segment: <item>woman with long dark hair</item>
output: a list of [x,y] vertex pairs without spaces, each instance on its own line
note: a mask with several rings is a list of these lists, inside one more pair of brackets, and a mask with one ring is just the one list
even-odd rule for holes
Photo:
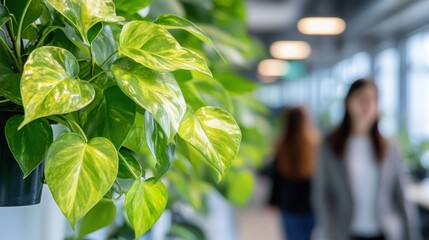
[[404,195],[404,190],[408,179],[399,148],[395,142],[384,138],[379,132],[378,123],[378,89],[372,80],[360,79],[352,84],[345,99],[345,115],[339,126],[331,133],[327,137],[320,147],[319,159],[313,185],[313,201],[316,213],[318,232],[321,239],[338,240],[415,240],[419,238],[414,207],[409,203]]
[[316,147],[318,139],[318,133],[312,124],[309,116],[305,108],[301,107],[297,107],[285,111],[285,115],[283,121],[283,128],[277,148],[274,162],[273,185],[270,201],[271,205],[277,206],[281,211],[282,218],[287,240],[309,240],[314,226],[314,216],[310,205],[311,179],[314,171]]

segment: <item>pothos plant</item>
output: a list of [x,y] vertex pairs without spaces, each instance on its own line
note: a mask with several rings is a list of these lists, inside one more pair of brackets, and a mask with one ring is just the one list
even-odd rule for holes
[[[102,214],[115,215],[115,201],[125,195],[124,205],[129,222],[134,229],[136,238],[148,231],[164,211],[168,198],[165,184],[161,179],[169,171],[177,147],[187,149],[181,153],[194,152],[215,171],[217,182],[224,177],[238,153],[241,139],[240,128],[227,109],[200,103],[201,98],[210,98],[210,94],[198,95],[198,85],[217,86],[203,54],[181,45],[169,31],[183,30],[214,48],[213,43],[204,31],[185,18],[172,15],[163,15],[152,21],[135,15],[137,10],[146,7],[150,1],[139,1],[137,6],[123,0],[72,0],[68,1],[52,0],[28,0],[14,1],[0,0],[0,106],[2,110],[21,110],[24,114],[16,114],[6,124],[6,137],[11,151],[26,177],[40,164],[45,164],[45,180],[57,204],[74,229],[80,221],[80,236],[102,227],[109,222],[94,221]],[[51,123],[59,124],[67,128],[59,137],[53,139]],[[147,161],[138,156],[147,156],[148,152],[155,161],[155,167],[146,166]],[[131,179],[133,184],[125,190],[118,179]],[[192,82],[193,76],[204,76],[200,82]]]

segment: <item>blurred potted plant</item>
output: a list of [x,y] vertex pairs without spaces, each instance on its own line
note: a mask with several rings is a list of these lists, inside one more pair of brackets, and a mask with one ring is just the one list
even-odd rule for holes
[[399,141],[403,150],[404,150],[404,154],[412,176],[415,180],[420,181],[427,177],[427,174],[429,166],[428,156],[429,150],[429,140],[422,140],[418,142],[412,142],[407,131],[401,131],[399,135]]
[[[212,42],[200,28],[184,18],[172,15],[163,15],[153,22],[136,15],[139,10],[147,6],[151,1],[93,0],[68,1],[48,0],[23,0],[19,1],[0,1],[0,108],[5,111],[20,109],[25,115],[15,114],[6,122],[5,133],[9,148],[22,170],[24,177],[31,175],[43,163],[45,180],[58,206],[74,228],[81,218],[79,235],[83,236],[112,222],[116,214],[114,202],[124,195],[127,217],[137,238],[149,230],[163,212],[167,202],[167,190],[161,179],[170,167],[177,143],[181,141],[194,150],[216,171],[218,181],[226,174],[238,152],[241,139],[241,131],[233,118],[227,111],[215,106],[200,105],[196,108],[188,105],[191,93],[183,91],[178,82],[188,81],[183,75],[199,73],[211,77],[211,73],[202,54],[182,46],[167,30],[181,29],[212,46]],[[68,129],[53,141],[50,121],[55,121]],[[139,157],[142,151],[151,155],[156,163],[148,174],[144,174],[150,168]],[[118,179],[130,179],[131,183],[126,190]],[[115,13],[120,13],[128,19],[140,19],[129,21]]]

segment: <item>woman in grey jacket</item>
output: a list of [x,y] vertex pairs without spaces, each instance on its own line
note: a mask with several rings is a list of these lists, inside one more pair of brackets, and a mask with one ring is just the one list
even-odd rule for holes
[[382,137],[378,129],[378,92],[374,83],[369,80],[362,79],[353,83],[345,99],[345,116],[338,128],[328,135],[320,147],[320,152],[313,184],[313,203],[316,214],[318,234],[319,239],[338,240],[419,240],[418,227],[415,208],[407,201],[404,195],[404,190],[407,180],[407,173],[403,165],[403,160],[398,146],[393,142]]

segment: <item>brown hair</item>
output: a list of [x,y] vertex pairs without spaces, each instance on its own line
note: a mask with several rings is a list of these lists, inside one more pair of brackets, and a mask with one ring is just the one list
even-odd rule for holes
[[[374,88],[378,94],[378,89],[373,81],[366,79],[359,79],[352,84],[347,94],[344,102],[345,108],[345,113],[342,121],[338,127],[330,134],[327,137],[327,141],[330,146],[335,154],[340,157],[344,156],[347,141],[351,133],[351,118],[347,103],[352,95],[363,88],[369,86]],[[378,126],[379,120],[377,119],[372,126],[370,130],[370,136],[375,153],[377,161],[379,162],[383,161],[385,155],[386,149],[386,141],[380,132]]]
[[283,177],[295,179],[307,179],[311,177],[314,169],[315,145],[305,134],[305,128],[308,127],[307,121],[310,121],[307,113],[305,109],[301,107],[297,107],[285,111],[283,122],[283,133],[280,139],[277,151],[275,166],[276,166],[277,170]]

